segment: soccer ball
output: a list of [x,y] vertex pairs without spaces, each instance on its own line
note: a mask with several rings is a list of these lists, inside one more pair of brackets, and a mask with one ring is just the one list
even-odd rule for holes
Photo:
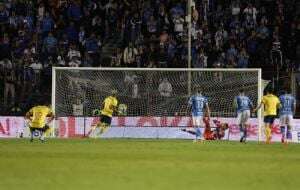
[[126,116],[127,114],[127,106],[124,104],[120,104],[118,107],[118,114],[121,116]]
[[40,132],[38,131],[34,131],[34,134],[33,132],[34,137],[36,137],[40,136]]

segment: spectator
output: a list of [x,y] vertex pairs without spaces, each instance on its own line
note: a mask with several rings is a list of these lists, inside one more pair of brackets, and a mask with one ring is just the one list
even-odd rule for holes
[[177,14],[173,20],[174,26],[174,31],[176,35],[177,36],[181,36],[183,35],[184,27],[184,19],[180,16],[178,15]]
[[168,61],[167,63],[168,58],[166,50],[164,47],[162,47],[159,49],[158,66],[161,68],[167,68],[168,66]]
[[65,29],[65,33],[67,34],[68,38],[69,41],[75,43],[77,43],[78,39],[78,32],[75,26],[74,22],[70,22],[69,26]]
[[124,94],[125,93],[129,93],[129,95],[133,98],[135,98],[139,97],[138,86],[138,76],[136,74],[132,73],[127,73],[124,78],[125,90]]
[[84,107],[83,109],[83,104],[79,98],[77,98],[75,102],[72,106],[73,110],[73,115],[76,116],[83,116],[84,112],[83,114]]
[[2,59],[4,60],[0,61],[0,65],[4,68],[2,69],[8,70],[12,70],[13,69],[13,65],[11,61],[8,59]]
[[138,51],[137,50],[133,45],[131,41],[125,49],[123,54],[124,60],[124,62],[125,66],[130,67],[136,67],[136,56],[138,55]]
[[226,42],[228,35],[227,31],[225,30],[221,27],[219,27],[219,28],[215,34],[215,45],[217,50],[218,50],[222,49],[225,42]]
[[80,45],[80,46],[84,46],[86,35],[86,34],[85,30],[83,26],[81,26],[79,30],[78,38]]
[[12,70],[7,70],[4,80],[4,105],[13,105],[15,101],[15,81],[16,79],[14,70],[10,69]]
[[197,53],[196,58],[194,62],[194,68],[205,68],[209,65],[207,65],[207,60],[208,58],[205,54],[203,49],[200,49],[198,55]]
[[149,21],[147,23],[147,31],[149,36],[155,35],[153,36],[157,35],[157,21],[156,21],[154,16],[151,16]]
[[39,2],[37,14],[38,20],[42,20],[45,14],[45,7],[43,2]]
[[81,64],[81,62],[78,57],[74,56],[69,60],[71,61],[67,64],[71,67],[79,67]]
[[249,62],[249,57],[245,49],[246,48],[242,48],[242,49],[239,54],[238,57],[238,62],[237,67],[240,68],[248,68]]
[[60,54],[64,55],[68,53],[66,52],[69,48],[70,42],[68,39],[67,35],[65,34],[63,34],[61,39],[60,40],[58,46],[59,44],[59,50]]
[[269,33],[269,29],[266,27],[264,22],[263,21],[259,24],[261,25],[257,28],[257,37],[262,40],[266,40],[269,36],[270,35]]
[[[132,17],[130,21],[131,27],[131,34],[130,41],[134,42],[136,38],[137,40],[141,34],[141,25],[142,23],[141,18],[140,18],[138,13],[136,12],[135,12],[133,17]],[[154,27],[156,26],[151,26]],[[155,24],[154,22],[153,24]],[[148,30],[149,32],[149,29]]]
[[8,22],[9,16],[9,11],[5,8],[4,4],[0,3],[0,24],[6,24]]
[[105,23],[101,17],[97,15],[92,19],[92,30],[95,34],[96,36],[96,34],[101,36],[103,39],[105,35],[105,30],[106,28]]
[[75,45],[73,44],[72,43],[67,54],[67,58],[70,60],[72,60],[73,57],[78,58],[76,59],[81,59],[81,53],[77,50]]
[[41,22],[41,27],[43,34],[44,37],[46,37],[49,32],[50,32],[54,29],[54,25],[55,25],[54,21],[48,12],[46,12],[44,17],[43,18]]
[[243,12],[245,15],[245,16],[249,16],[255,23],[256,21],[256,20],[258,12],[256,8],[254,7],[253,6],[251,3],[248,3],[247,7],[245,8]]
[[82,16],[81,8],[79,2],[80,1],[71,1],[70,5],[68,9],[68,15],[69,19],[75,22],[79,22]]
[[37,83],[40,81],[40,77],[41,71],[43,68],[42,64],[39,62],[33,60],[35,59],[31,58],[31,63],[29,67],[31,67],[33,69],[34,73],[34,82]]
[[63,66],[61,67],[66,66],[66,63],[64,59],[62,58],[64,57],[59,55],[57,58],[57,65],[59,66]]
[[172,94],[172,86],[170,82],[169,82],[167,78],[164,78],[159,85],[158,90],[161,96],[164,97],[170,97]]
[[146,60],[146,54],[144,46],[139,46],[138,49],[138,53],[136,58],[137,66],[138,67],[144,67],[144,65],[147,61]]
[[53,36],[54,35],[50,32],[46,38],[44,39],[43,48],[45,54],[47,54],[44,56],[48,57],[52,55],[55,55],[57,51],[57,43],[58,45],[57,39]]
[[83,67],[92,67],[93,65],[93,61],[88,53],[86,51],[82,64]]
[[95,33],[92,33],[89,38],[85,41],[85,51],[88,53],[92,60],[92,66],[99,66],[99,61],[98,59],[100,51],[101,43],[96,37]]
[[243,23],[243,28],[244,26],[247,31],[251,31],[251,30],[255,29],[256,25],[256,22],[248,15],[246,15],[246,18]]
[[149,50],[147,60],[149,61],[149,65],[151,65],[148,67],[156,67],[157,63],[158,54],[157,54],[154,44],[150,44],[150,52]]
[[233,1],[231,5],[231,11],[233,16],[238,16],[239,15],[241,10],[240,11],[240,6],[238,1]]
[[170,20],[168,16],[168,13],[166,12],[166,8],[164,4],[160,4],[158,12],[158,19],[159,29],[160,31],[164,31],[165,29],[165,31],[170,29]]
[[237,57],[238,54],[237,49],[236,49],[234,44],[230,44],[230,47],[227,51],[227,52],[226,56],[228,61],[233,60],[234,61]]

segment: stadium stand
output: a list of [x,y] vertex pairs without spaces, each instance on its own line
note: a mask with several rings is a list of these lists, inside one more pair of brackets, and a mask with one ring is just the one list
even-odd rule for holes
[[[185,21],[186,0],[50,0],[5,0],[0,2],[0,115],[21,115],[37,100],[51,102],[51,66],[88,67],[161,67],[165,68],[176,67],[187,67],[187,29]],[[296,0],[196,0],[192,13],[192,66],[196,68],[251,68],[256,67],[263,68],[264,79],[271,80],[276,76],[277,66],[279,63],[279,80],[275,86],[288,86],[291,71],[300,71],[300,2]],[[283,63],[275,62],[277,54],[270,54],[271,50],[281,49],[283,56]]]

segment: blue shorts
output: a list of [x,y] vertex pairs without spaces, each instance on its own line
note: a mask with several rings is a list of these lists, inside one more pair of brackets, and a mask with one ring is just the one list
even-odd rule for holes
[[276,115],[266,115],[268,116],[264,116],[264,123],[273,124],[276,117]]

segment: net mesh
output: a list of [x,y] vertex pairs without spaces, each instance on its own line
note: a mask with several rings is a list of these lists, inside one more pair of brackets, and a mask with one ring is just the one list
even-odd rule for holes
[[[212,112],[212,116],[223,117],[231,117],[235,116],[235,111],[232,105],[234,98],[242,88],[253,102],[257,103],[258,93],[258,71],[224,71],[204,70],[198,71],[178,70],[174,71],[160,70],[79,70],[75,69],[56,69],[55,76],[55,112],[58,117],[71,116],[94,116],[101,107],[102,102],[106,96],[109,96],[112,90],[117,90],[119,103],[127,105],[126,116],[186,116],[190,115],[190,110],[188,104],[188,100],[190,96],[196,89],[201,88],[204,95],[208,97],[209,105]],[[188,79],[191,79],[190,86]]]

